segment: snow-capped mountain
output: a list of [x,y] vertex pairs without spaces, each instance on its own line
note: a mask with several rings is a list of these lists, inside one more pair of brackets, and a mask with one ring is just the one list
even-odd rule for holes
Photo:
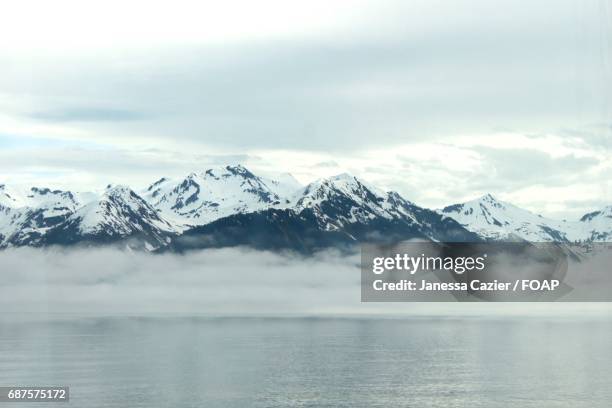
[[187,231],[173,242],[172,249],[181,251],[188,249],[242,245],[256,248],[277,250],[288,249],[306,253],[329,247],[348,249],[365,242],[388,243],[411,239],[442,241],[481,241],[480,237],[464,228],[452,219],[415,205],[405,200],[397,193],[385,193],[348,174],[342,174],[334,177],[318,180],[295,192],[287,205],[272,205],[266,210],[235,214]]
[[288,174],[273,179],[255,175],[240,164],[201,170],[178,179],[161,178],[139,194],[125,186],[110,186],[101,193],[81,193],[43,188],[19,188],[0,184],[0,248],[24,246],[117,244],[131,248],[181,250],[193,248],[245,245],[262,249],[290,249],[305,252],[331,247],[350,248],[365,242],[391,242],[413,238],[437,241],[466,241],[522,239],[534,242],[551,241],[564,243],[579,242],[604,242],[612,239],[612,206],[587,214],[578,221],[557,221],[540,216],[488,195],[466,203],[452,205],[438,211],[423,208],[405,199],[396,192],[385,192],[349,174],[344,174],[315,181],[304,187]]
[[311,209],[324,229],[336,229],[344,225],[358,222],[365,223],[378,217],[389,218],[394,218],[383,206],[385,201],[384,193],[365,185],[365,183],[348,174],[344,173],[333,177],[317,180],[298,192],[291,198],[292,208],[299,212],[305,209]]
[[[395,192],[384,192],[347,173],[316,181],[310,184],[293,196],[291,208],[298,213],[308,210],[312,212],[320,228],[327,230],[343,230],[351,234],[361,234],[364,225],[369,229],[388,234],[390,238],[401,239],[402,231],[410,232],[411,237],[420,237],[436,241],[453,240],[471,241],[478,239],[475,234],[471,234],[455,221],[409,202]],[[368,231],[368,235],[374,232]]]
[[143,197],[166,219],[170,220],[180,228],[184,230],[194,226],[204,225],[218,219],[234,214],[252,212],[275,206],[286,206],[290,203],[287,198],[287,183],[269,180],[256,176],[241,165],[214,168],[208,169],[200,173],[192,173],[182,179],[175,180],[163,178],[150,185],[143,193]]
[[0,245],[27,245],[36,244],[47,231],[62,222],[85,202],[92,197],[87,194],[77,194],[67,191],[55,190],[35,187],[24,189],[0,185]]
[[558,221],[538,215],[509,203],[497,199],[488,194],[475,200],[448,206],[438,212],[453,218],[466,228],[488,239],[497,240],[511,239],[515,237],[533,242],[562,242],[567,243],[592,241],[602,242],[610,238],[612,229],[612,221],[609,208],[583,216],[580,221]]
[[[397,199],[392,201],[388,195],[347,174],[342,174],[334,177],[318,180],[296,191],[287,198],[273,201],[256,202],[257,211],[239,211],[187,231],[173,242],[172,249],[181,251],[188,249],[243,245],[263,249],[288,249],[304,252],[309,252],[328,247],[349,248],[357,243],[375,241],[393,241],[412,238],[442,240],[447,237],[437,231],[460,231],[462,240],[479,240],[478,236],[467,231],[452,219],[446,219],[448,228],[431,228],[431,220],[420,222],[411,212],[410,204],[396,195],[390,196]],[[430,211],[434,224],[441,226],[445,217]]]
[[97,199],[85,205],[74,212],[64,221],[47,232],[41,242],[48,245],[52,244],[63,245],[76,244],[81,242],[94,243],[110,243],[129,240],[132,248],[141,246],[149,250],[158,248],[168,244],[177,232],[176,228],[168,221],[159,216],[158,212],[127,186],[108,186],[105,192]]

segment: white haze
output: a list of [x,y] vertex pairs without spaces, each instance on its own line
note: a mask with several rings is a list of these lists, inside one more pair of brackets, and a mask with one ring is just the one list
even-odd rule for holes
[[435,316],[515,316],[536,315],[557,316],[610,315],[612,309],[606,304],[570,303],[477,304],[463,303],[361,303],[360,298],[360,284],[359,255],[346,256],[333,252],[326,252],[310,258],[241,249],[205,250],[184,255],[170,254],[156,255],[128,252],[111,248],[89,249],[42,249],[21,248],[2,251],[0,257],[2,280],[0,286],[0,309],[4,318],[26,315],[72,314],[83,315],[154,315],[165,314],[223,316],[373,316],[400,317],[406,315]]

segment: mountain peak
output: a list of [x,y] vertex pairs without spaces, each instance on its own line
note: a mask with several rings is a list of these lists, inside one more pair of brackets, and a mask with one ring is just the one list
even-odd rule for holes
[[469,230],[476,232],[482,236],[491,239],[508,239],[513,235],[532,242],[564,242],[580,240],[583,236],[581,227],[575,225],[546,218],[506,202],[498,200],[491,194],[486,194],[477,199],[463,203],[451,205],[443,208],[440,212],[453,218]]
[[352,181],[357,180],[357,178],[349,173],[348,172],[345,172],[329,177],[329,180],[340,181]]
[[386,193],[372,186],[367,182],[349,173],[345,172],[332,176],[318,179],[314,181],[307,186],[315,187],[328,186],[332,186],[343,189],[348,188],[352,189],[353,188],[367,189],[376,194],[382,196],[384,196]]
[[358,190],[367,189],[366,184],[349,173],[342,173],[340,174],[315,180],[302,189],[301,195],[311,195],[316,194],[321,195],[324,191],[331,190],[347,194],[351,194]]
[[73,227],[78,234],[91,235],[100,235],[110,237],[123,237],[135,233],[140,233],[148,229],[156,238],[150,242],[162,243],[158,239],[162,231],[169,232],[173,230],[172,225],[159,216],[155,209],[129,187],[125,185],[109,185],[103,195],[97,199],[78,209],[66,222],[64,228]]
[[394,216],[384,208],[387,198],[387,194],[369,186],[354,176],[347,173],[344,173],[330,177],[316,180],[305,187],[294,197],[295,207],[297,211],[308,209],[313,211],[325,228],[336,228],[340,225],[362,222],[366,223],[378,217],[390,219]]
[[235,174],[248,174],[253,175],[246,167],[241,164],[236,164],[232,165],[226,165],[225,168],[226,170],[231,172]]
[[241,164],[235,164],[231,165],[227,165],[215,166],[207,168],[203,172],[199,173],[192,172],[186,177],[191,178],[195,178],[199,177],[203,178],[210,177],[218,178],[220,177],[239,176],[243,178],[257,178],[254,174]]
[[109,184],[106,188],[104,195],[111,197],[128,197],[136,194],[129,186],[120,184],[116,185],[111,185]]
[[182,179],[166,180],[155,182],[143,192],[144,198],[164,216],[182,228],[188,228],[208,223],[220,218],[233,214],[260,210],[287,202],[282,193],[280,184],[263,179],[257,176],[241,164],[233,164],[211,167],[198,173],[192,172]]
[[476,200],[483,202],[492,203],[498,203],[501,201],[492,194],[490,193],[486,193]]

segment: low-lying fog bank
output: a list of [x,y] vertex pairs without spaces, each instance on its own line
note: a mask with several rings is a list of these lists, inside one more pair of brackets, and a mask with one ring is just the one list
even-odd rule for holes
[[375,315],[397,317],[405,315],[434,316],[612,316],[612,307],[606,303],[360,303],[360,286],[359,255],[347,256],[328,251],[310,258],[240,249],[205,250],[184,255],[132,253],[109,248],[91,249],[41,249],[21,248],[0,251],[0,308],[4,316],[41,313],[123,315],[169,314],[223,316],[360,316]]

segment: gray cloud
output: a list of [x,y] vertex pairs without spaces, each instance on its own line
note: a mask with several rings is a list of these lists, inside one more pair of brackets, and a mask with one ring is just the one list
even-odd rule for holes
[[128,110],[108,108],[74,108],[54,111],[46,111],[33,113],[28,116],[34,119],[55,122],[119,122],[145,119],[146,115],[142,113]]
[[[0,80],[0,91],[27,94],[33,104],[52,104],[50,114],[37,115],[53,120],[87,120],[86,129],[99,131],[107,137],[130,135],[153,135],[230,148],[284,148],[330,150],[362,149],[382,144],[390,145],[460,132],[485,131],[502,127],[512,128],[555,129],[587,120],[599,119],[606,92],[596,14],[590,14],[587,7],[577,15],[575,2],[539,2],[526,8],[522,2],[506,1],[493,7],[488,2],[464,1],[441,7],[414,7],[395,1],[365,24],[335,37],[303,39],[291,38],[260,42],[229,44],[222,47],[188,46],[130,53],[105,53],[81,59],[38,60],[24,75],[18,70],[8,72]],[[86,106],[93,101],[121,101],[131,108],[126,112],[74,110],[74,100]],[[96,128],[96,121],[115,117],[119,120],[116,127]],[[147,120],[124,122],[136,116]],[[14,59],[13,66],[26,63]]]
[[[16,150],[0,150],[0,172],[13,175],[21,173],[37,178],[33,184],[48,184],[63,188],[89,191],[100,188],[108,184],[127,184],[134,188],[143,187],[162,177],[182,177],[192,172],[202,171],[218,165],[239,164],[249,165],[261,161],[257,156],[242,154],[208,154],[197,152],[180,152],[155,148],[141,149],[119,149],[104,147],[88,146],[80,147],[70,146],[62,147],[44,146]],[[73,175],[81,178],[74,179]],[[2,181],[7,182],[6,177]]]
[[546,153],[541,151],[526,149],[498,149],[482,147],[476,147],[472,149],[483,156],[484,166],[489,170],[484,174],[471,177],[470,184],[478,190],[510,191],[536,184],[540,184],[548,186],[560,186],[570,184],[583,178],[586,171],[600,163],[597,159],[590,157],[578,157],[571,155],[560,157],[553,157]]
[[[569,139],[574,139],[578,139],[579,143],[575,143],[575,146],[579,147],[583,147],[585,146],[608,151],[612,150],[612,124],[606,123],[598,123],[574,129],[561,129],[558,134],[565,136]],[[570,140],[567,142],[571,144]]]
[[312,167],[317,168],[335,168],[339,167],[339,165],[336,161],[330,160],[328,161],[324,161],[313,164]]

